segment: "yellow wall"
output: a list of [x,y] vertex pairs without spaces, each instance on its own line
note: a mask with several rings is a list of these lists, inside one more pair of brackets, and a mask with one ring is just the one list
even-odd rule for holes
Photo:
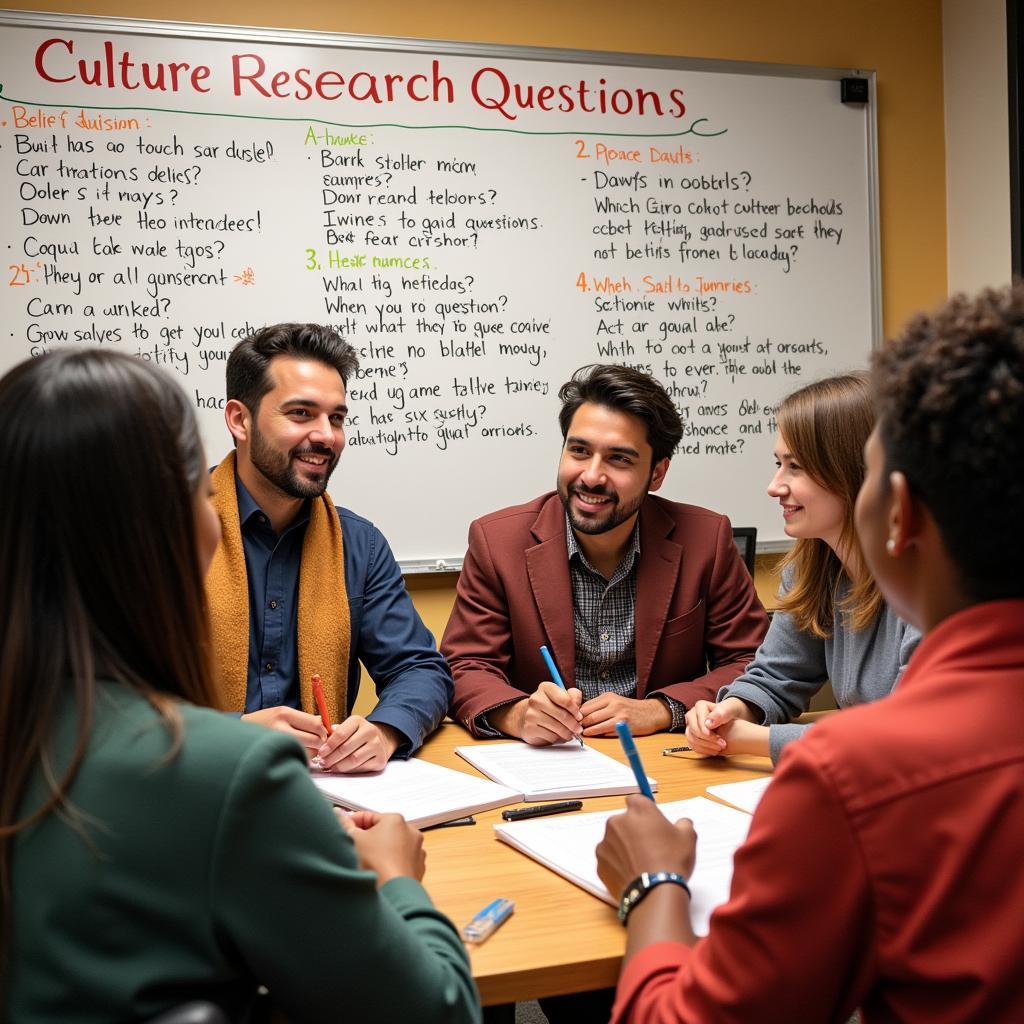
[[[946,295],[946,229],[941,0],[702,0],[588,0],[584,2],[521,0],[501,5],[471,0],[391,0],[366,6],[321,0],[292,4],[258,0],[27,0],[22,4],[2,4],[58,12],[488,42],[871,69],[877,71],[883,313],[885,333],[892,334],[913,310],[937,304]],[[410,579],[409,586],[427,625],[438,635],[443,628],[454,596],[454,578]],[[763,599],[769,601],[775,586],[762,570],[768,560],[759,559],[758,584]],[[354,496],[344,499],[359,509]]]

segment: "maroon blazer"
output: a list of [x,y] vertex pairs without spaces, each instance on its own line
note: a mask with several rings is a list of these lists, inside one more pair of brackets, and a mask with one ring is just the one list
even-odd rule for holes
[[[575,639],[564,508],[556,492],[550,492],[528,503],[500,510],[473,522],[454,607],[440,646],[456,681],[450,716],[471,730],[478,715],[534,691],[549,675],[538,649],[547,644],[568,686],[575,680]],[[647,495],[639,515],[640,543],[636,597],[636,644],[637,698],[661,691],[690,707],[697,699],[714,699],[719,688],[739,676],[763,639],[769,622],[734,543],[728,518],[712,511]]]

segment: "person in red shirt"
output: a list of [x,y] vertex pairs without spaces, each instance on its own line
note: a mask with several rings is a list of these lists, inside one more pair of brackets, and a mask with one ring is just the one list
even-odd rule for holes
[[629,797],[625,814],[611,819],[598,853],[599,874],[611,893],[640,889],[626,920],[629,938],[612,1021],[786,1022],[843,1021],[859,1006],[866,1022],[1024,1021],[1024,871],[1024,547],[1016,540],[1024,515],[1024,284],[1010,289],[956,297],[934,315],[915,317],[898,339],[876,354],[873,381],[880,420],[865,447],[866,477],[855,508],[857,529],[866,560],[891,608],[926,634],[891,697],[832,716],[787,750],[754,816],[747,842],[736,854],[731,899],[712,916],[709,936],[698,942],[689,923],[687,890],[676,882],[633,882],[643,872],[691,874],[696,840],[690,822],[669,823],[648,799]]

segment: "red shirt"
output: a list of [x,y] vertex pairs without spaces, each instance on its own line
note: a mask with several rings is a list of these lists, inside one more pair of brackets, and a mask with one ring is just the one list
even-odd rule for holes
[[949,617],[923,639],[895,693],[880,702],[847,710],[819,724],[785,753],[775,779],[757,809],[746,844],[737,852],[730,901],[713,914],[709,936],[692,949],[677,943],[657,943],[634,955],[621,976],[613,1021],[786,1022],[844,1021],[860,1005],[866,1022],[1024,1022],[1024,599],[978,605]]

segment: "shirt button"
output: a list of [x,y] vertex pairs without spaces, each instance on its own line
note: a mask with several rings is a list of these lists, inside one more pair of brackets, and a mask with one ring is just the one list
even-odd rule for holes
[[610,678],[610,672],[608,671],[603,671],[601,674],[601,678],[606,679]]
[[265,663],[265,670],[268,671],[272,671],[273,667],[273,663],[272,662],[269,662]]
[[271,600],[269,606],[272,609],[276,609],[279,603],[275,600]]
[[267,522],[267,518],[263,515],[262,514],[258,516],[260,523],[265,525]]
[[609,634],[607,633],[602,633],[601,636],[601,640],[607,642],[610,638]]

